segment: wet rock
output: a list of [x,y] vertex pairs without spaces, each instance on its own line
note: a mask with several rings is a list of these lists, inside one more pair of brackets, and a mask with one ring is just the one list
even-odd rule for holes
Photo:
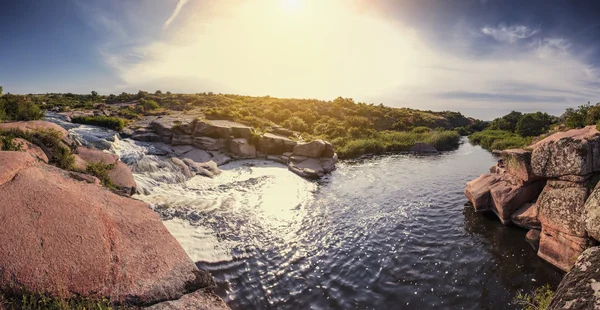
[[321,157],[321,154],[325,151],[326,145],[323,140],[315,140],[310,142],[304,143],[298,143],[293,149],[294,156],[295,155],[309,157],[313,158],[317,158]]
[[219,166],[226,164],[232,161],[233,159],[230,157],[220,152],[216,151],[212,152],[210,152],[213,157],[212,156],[212,161],[213,161]]
[[190,178],[194,176],[190,169],[181,159],[174,157],[170,159],[173,164],[180,169],[182,173],[186,178]]
[[598,309],[600,304],[600,247],[594,247],[586,250],[581,254],[569,272],[566,274],[556,290],[548,308],[550,310],[566,309],[577,310]]
[[541,229],[541,225],[540,221],[538,217],[538,208],[536,203],[526,203],[517,210],[511,215],[511,219],[513,223],[517,226],[528,229],[534,229],[539,230]]
[[265,133],[260,139],[258,145],[258,150],[263,153],[269,155],[280,155],[286,152],[293,152],[295,147],[297,143],[283,136],[280,136],[268,133]]
[[224,301],[211,291],[207,289],[204,289],[182,296],[179,300],[167,301],[151,306],[145,309],[152,310],[227,310],[231,309],[223,302]]
[[200,175],[212,178],[220,174],[221,170],[218,167],[217,163],[211,160],[211,161],[199,163],[192,160],[186,157],[183,161],[190,169],[191,172],[197,175]]
[[438,153],[438,151],[435,147],[431,145],[426,143],[418,142],[409,150],[410,153],[425,154],[431,154]]
[[175,153],[176,156],[180,156],[194,150],[194,147],[190,145],[179,145],[177,146],[173,146],[171,149],[173,153]]
[[541,231],[536,229],[531,229],[527,232],[526,237],[526,241],[532,246],[535,251],[537,251],[539,248],[540,239]]
[[531,152],[521,149],[510,149],[508,150],[504,150],[501,154],[503,166],[507,173],[519,179],[523,182],[527,182],[531,181],[536,178],[533,174],[531,167]]
[[524,204],[533,200],[538,197],[538,196],[544,187],[544,182],[536,182],[527,184],[517,185],[512,184],[503,180],[492,185],[490,189],[490,194],[492,201],[491,210],[496,214],[503,224],[507,225],[511,223],[511,215],[520,207]]
[[334,153],[334,156],[330,158],[326,157],[322,157],[320,160],[320,163],[325,173],[329,173],[334,170],[335,170],[335,164],[337,163],[338,159],[338,155]]
[[467,183],[465,190],[465,195],[474,207],[476,211],[482,211],[489,210],[492,203],[490,192],[491,187],[502,179],[500,176],[495,174],[483,174],[477,178]]
[[[117,195],[99,186],[74,180],[64,171],[36,160],[30,154],[21,152],[0,152],[0,222],[3,232],[0,237],[0,291],[25,292],[34,292],[67,298],[75,296],[101,296],[119,302],[142,306],[179,298],[190,291],[214,285],[208,274],[199,270],[164,226],[160,218],[146,203]],[[27,206],[18,209],[13,206]]]
[[542,221],[542,230],[538,252],[538,256],[543,259],[564,271],[568,271],[578,257],[584,250],[591,245],[587,237],[576,237],[545,226]]
[[312,179],[316,179],[320,178],[324,176],[325,172],[323,168],[320,163],[319,159],[313,158],[308,158],[303,161],[296,163],[290,162],[289,166],[289,170],[305,178]]
[[255,158],[256,156],[256,147],[253,145],[249,144],[247,139],[243,138],[238,138],[231,140],[230,147],[230,152],[232,153],[236,156],[240,158]]
[[592,172],[600,170],[600,134],[595,125],[579,129],[570,130],[565,132],[558,132],[538,142],[533,146],[532,161],[532,169],[534,174],[541,177],[554,178],[569,175],[585,176],[591,174]]
[[539,197],[537,202],[539,209],[539,218],[543,227],[561,232],[570,235],[578,237],[585,237],[586,235],[584,224],[582,217],[585,202],[588,197],[588,191],[587,184],[583,183],[576,183],[564,181],[550,180]]
[[267,158],[269,160],[277,162],[282,164],[287,165],[289,164],[289,158],[286,157],[282,155],[281,156],[273,155],[268,155]]

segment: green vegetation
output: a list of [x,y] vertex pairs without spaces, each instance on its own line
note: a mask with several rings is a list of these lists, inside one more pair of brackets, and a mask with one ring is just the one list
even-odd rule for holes
[[23,147],[21,143],[18,143],[14,142],[14,138],[11,136],[4,136],[0,135],[0,150],[5,151],[21,151]]
[[114,169],[114,165],[108,164],[89,162],[87,166],[86,171],[87,173],[96,177],[101,181],[102,185],[110,189],[115,190],[117,189],[116,185],[113,182],[109,175],[110,170]]
[[544,310],[548,308],[554,293],[550,286],[547,284],[535,290],[530,294],[523,294],[519,292],[513,301],[514,304],[522,307],[523,310]]
[[0,96],[0,121],[5,120],[13,121],[34,120],[40,119],[44,117],[44,113],[40,109],[40,107],[27,97],[9,94],[5,94]]
[[73,117],[72,120],[73,123],[85,124],[99,126],[104,127],[118,131],[122,130],[125,126],[125,120],[121,118],[116,117],[102,116],[80,116],[76,117]]
[[469,136],[469,141],[474,144],[480,145],[487,150],[500,150],[525,147],[531,144],[533,137],[538,136],[548,131],[552,125],[558,122],[558,118],[550,116],[546,113],[538,112],[525,114],[515,111],[513,111],[502,117],[494,119],[486,130],[474,133]]
[[3,140],[11,140],[15,138],[22,138],[40,147],[48,156],[51,163],[62,169],[69,170],[73,170],[74,162],[74,158],[69,147],[62,141],[62,137],[60,132],[53,130],[43,130],[26,132],[18,130],[6,130],[4,131],[0,131],[0,135]]

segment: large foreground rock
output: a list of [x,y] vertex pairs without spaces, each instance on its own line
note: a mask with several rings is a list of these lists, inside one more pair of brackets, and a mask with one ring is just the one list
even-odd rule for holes
[[111,180],[124,194],[131,195],[135,194],[137,190],[137,186],[132,173],[129,167],[120,161],[118,156],[114,154],[94,149],[79,146],[76,150],[75,159],[75,168],[85,172],[89,163],[100,163],[113,166],[109,172],[109,176]]
[[511,215],[511,219],[513,223],[517,226],[528,229],[532,229],[539,230],[541,229],[541,223],[539,219],[539,209],[536,203],[526,203]]
[[580,255],[576,262],[569,272],[565,275],[554,295],[548,309],[551,310],[567,309],[574,310],[581,310],[596,309],[600,308],[600,247],[594,247],[588,249]]
[[490,188],[495,184],[501,180],[501,176],[497,174],[482,174],[482,175],[466,184],[465,195],[476,211],[484,211],[489,210],[491,205],[491,201]]
[[138,305],[149,305],[165,300],[177,299],[192,291],[215,284],[209,274],[199,270],[164,226],[159,217],[146,203],[117,195],[99,186],[72,179],[67,172],[40,162],[28,153],[20,152],[0,152],[0,228],[0,290],[16,293],[36,292],[66,298],[77,296],[107,297],[117,302]]
[[600,134],[595,126],[587,126],[585,128],[556,133],[538,142],[533,146],[532,161],[532,170],[534,174],[541,177],[556,178],[567,175],[586,176],[595,171],[600,171]]
[[293,152],[297,142],[293,141],[286,137],[273,134],[269,133],[265,133],[260,139],[258,146],[258,150],[263,153],[269,155],[280,155],[287,152]]
[[322,140],[315,140],[310,142],[298,143],[293,149],[293,154],[298,156],[302,156],[315,158],[319,158],[325,150],[326,146],[325,142]]
[[536,199],[544,187],[545,182],[538,182],[516,185],[503,180],[491,186],[490,190],[490,194],[492,202],[491,206],[491,210],[496,214],[503,224],[507,225],[511,223],[511,215],[524,204]]

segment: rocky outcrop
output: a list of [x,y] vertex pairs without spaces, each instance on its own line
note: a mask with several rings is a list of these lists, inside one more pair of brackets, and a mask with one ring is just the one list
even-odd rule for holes
[[[287,165],[291,171],[303,177],[317,179],[334,170],[338,158],[331,143],[321,140],[299,143],[288,138],[294,134],[284,130],[271,130],[277,133],[285,133],[285,135],[280,135],[269,132],[258,136],[251,127],[234,122],[222,120],[204,120],[192,115],[179,114],[157,117],[143,122],[148,124],[136,129],[132,135],[133,139],[150,142],[162,141],[172,146],[195,147],[184,152],[174,152],[176,157],[182,159],[185,167],[180,166],[181,162],[174,162],[175,166],[181,167],[183,174],[216,176],[220,171],[211,167],[210,161],[219,165],[230,162],[231,158],[242,159],[262,158],[272,160]],[[186,161],[187,158],[194,162]]]
[[[502,159],[490,169],[491,174],[481,176],[466,185],[465,194],[476,210],[493,210],[506,225],[508,220],[523,228],[540,230],[538,256],[558,267],[566,271],[572,266],[578,256],[587,248],[597,243],[600,233],[600,189],[594,189],[600,176],[600,134],[594,125],[585,128],[556,133],[534,144],[531,151],[520,149],[507,150],[500,153]],[[590,195],[591,188],[595,190]]]
[[40,147],[24,139],[20,138],[16,138],[14,139],[13,140],[13,144],[18,145],[21,151],[29,153],[33,155],[40,160],[46,163],[50,162],[49,161],[48,157]]
[[554,134],[538,142],[533,146],[532,163],[533,173],[539,177],[552,178],[556,178],[567,175],[586,176],[600,170],[600,134],[595,126],[587,126],[587,127]]
[[0,123],[0,130],[16,130],[25,132],[48,131],[55,131],[59,133],[62,139],[68,138],[68,131],[56,124],[50,122],[44,121],[38,120],[40,121],[24,121],[18,122]]
[[[63,298],[78,296],[95,298],[104,297],[123,305],[146,306],[169,300],[174,300],[194,291],[215,286],[209,273],[199,270],[164,226],[160,218],[146,203],[117,195],[98,185],[73,179],[70,173],[44,163],[25,152],[0,152],[0,225],[2,229],[0,236],[0,290],[14,294],[25,294],[33,292]],[[210,304],[216,301],[215,295],[199,293],[195,295],[199,304]]]
[[564,277],[557,289],[547,309],[552,310],[564,309],[579,310],[597,309],[600,308],[600,247],[594,247],[586,250],[581,254],[571,269]]
[[114,154],[94,149],[79,146],[76,150],[76,154],[74,154],[75,160],[75,169],[82,171],[86,171],[89,163],[100,163],[106,165],[110,165],[111,167],[108,174],[111,180],[117,187],[119,191],[127,195],[131,195],[136,194],[137,186],[132,173],[128,166],[120,161],[118,156]]

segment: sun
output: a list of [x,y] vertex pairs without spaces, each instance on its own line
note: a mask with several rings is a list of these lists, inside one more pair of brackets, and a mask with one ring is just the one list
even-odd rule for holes
[[281,0],[284,2],[284,6],[287,10],[292,11],[294,11],[298,9],[299,8],[300,0]]

